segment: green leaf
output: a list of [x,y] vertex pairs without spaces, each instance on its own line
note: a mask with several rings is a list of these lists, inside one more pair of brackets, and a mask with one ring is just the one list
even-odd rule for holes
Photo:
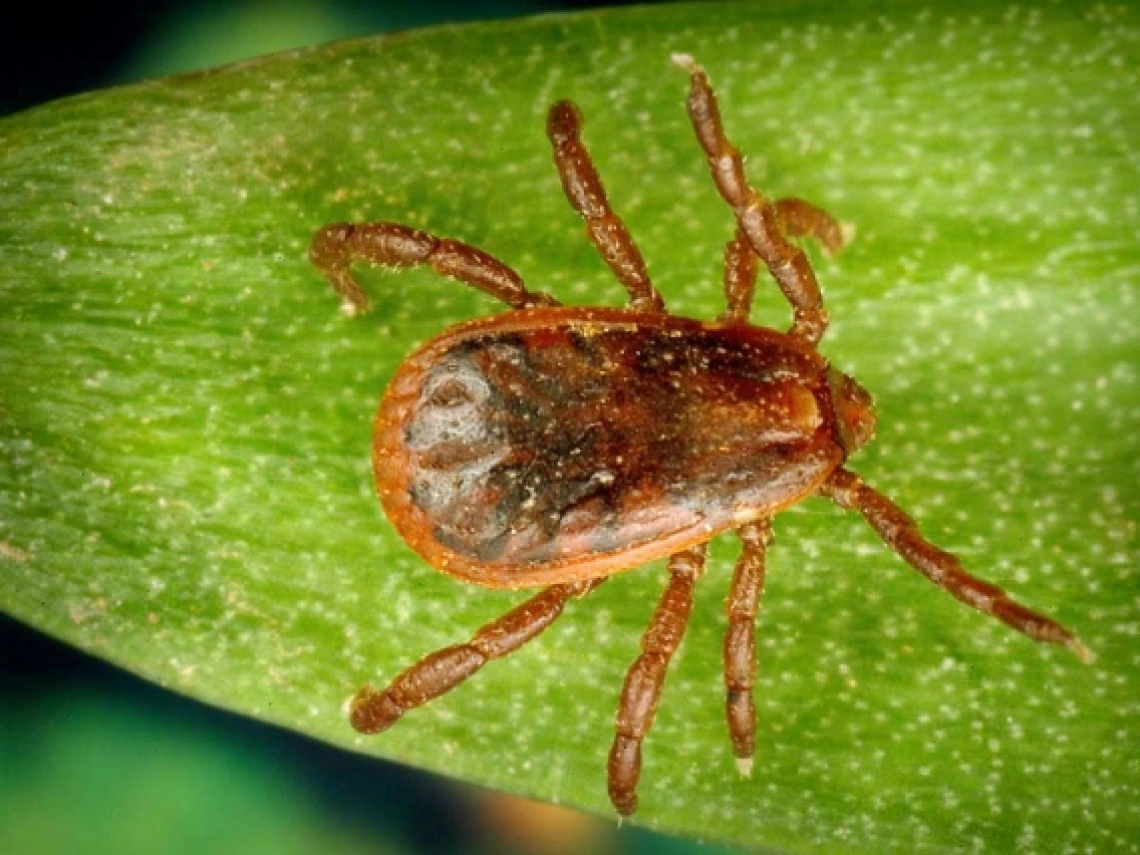
[[[578,603],[541,639],[373,739],[348,728],[343,703],[364,681],[383,682],[422,654],[462,639],[524,596],[464,586],[428,568],[394,534],[373,497],[368,457],[371,415],[386,381],[406,353],[453,322],[500,309],[484,296],[420,270],[363,274],[376,306],[371,315],[349,319],[305,257],[312,230],[332,220],[392,219],[474,243],[515,266],[531,284],[571,302],[620,304],[623,298],[562,197],[542,129],[547,104],[572,96],[587,115],[586,141],[673,311],[708,318],[721,310],[719,258],[733,223],[710,183],[682,107],[687,81],[668,55],[690,51],[709,68],[730,134],[765,193],[806,197],[858,227],[855,242],[834,261],[815,257],[834,324],[822,350],[877,394],[880,432],[851,465],[914,513],[932,539],[961,555],[969,568],[1072,627],[1099,656],[1091,668],[964,608],[904,567],[859,521],[816,499],[779,517],[759,631],[758,752],[752,779],[735,775],[724,726],[720,649],[733,542],[717,542],[647,747],[638,821],[687,835],[797,851],[1109,849],[1133,844],[1140,821],[1137,490],[1140,63],[1137,11],[1114,5],[968,3],[945,13],[914,2],[661,6],[431,30],[334,45],[57,102],[0,122],[0,607],[15,617],[176,691],[338,744],[495,787],[609,814],[603,771],[618,690],[664,581],[660,564],[620,576]],[[786,325],[788,309],[767,286],[755,311],[758,323]]]

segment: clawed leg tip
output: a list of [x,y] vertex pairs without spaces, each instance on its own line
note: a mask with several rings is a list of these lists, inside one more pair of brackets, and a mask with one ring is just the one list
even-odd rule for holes
[[366,704],[371,696],[377,694],[376,690],[370,685],[366,684],[344,700],[342,704],[342,712],[351,719],[355,717],[362,706]]
[[851,244],[855,237],[857,232],[857,228],[855,224],[851,223],[842,222],[839,224],[840,236],[839,244],[828,250],[828,255],[833,256],[845,247]]
[[618,816],[618,820],[619,828],[624,819],[632,816],[636,811],[638,805],[637,796],[616,798],[611,795],[611,802]]
[[344,299],[340,306],[340,313],[347,318],[352,318],[367,312],[368,308],[367,304],[360,304],[349,299]]
[[695,75],[704,72],[701,67],[689,53],[676,52],[671,55],[671,61],[692,75]]
[[349,716],[350,724],[355,731],[362,735],[376,735],[388,729],[395,719],[380,719],[373,717],[370,711],[353,709]]
[[1091,664],[1095,658],[1095,654],[1085,645],[1077,639],[1073,638],[1065,642],[1065,646],[1079,658],[1082,663],[1087,664]]
[[401,717],[403,710],[389,700],[383,692],[378,692],[370,686],[365,686],[346,702],[347,716],[352,727],[361,734],[374,735],[387,729]]
[[738,757],[734,758],[735,762],[736,768],[741,777],[746,778],[751,778],[753,769],[753,764],[754,762],[752,757],[742,758]]

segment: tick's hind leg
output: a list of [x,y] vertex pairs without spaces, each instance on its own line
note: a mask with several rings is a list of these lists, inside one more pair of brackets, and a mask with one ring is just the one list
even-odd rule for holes
[[664,311],[664,299],[651,283],[644,260],[623,221],[612,210],[604,188],[587,150],[580,138],[581,115],[575,104],[562,100],[551,107],[548,115],[547,132],[553,148],[554,158],[564,191],[571,205],[586,221],[588,235],[620,282],[628,291],[633,309],[656,312]]
[[692,607],[694,584],[703,572],[707,546],[701,545],[671,557],[669,563],[670,581],[641,641],[641,654],[631,666],[622,689],[616,721],[616,735],[608,760],[608,790],[612,802],[619,815],[628,816],[635,812],[637,805],[636,790],[641,768],[641,743],[651,727],[656,712],[669,663],[684,634]]
[[358,224],[338,223],[323,227],[315,233],[310,246],[310,260],[357,312],[368,310],[368,298],[350,271],[352,262],[363,261],[379,266],[410,267],[426,264],[442,275],[456,279],[481,290],[517,309],[543,305],[558,305],[557,301],[548,295],[529,291],[518,274],[511,268],[483,251],[462,242],[440,238],[404,225],[384,222]]
[[899,507],[869,486],[858,475],[839,468],[820,489],[820,494],[832,499],[843,507],[859,512],[885,542],[918,571],[965,604],[997,618],[1014,629],[1037,641],[1063,645],[1085,662],[1091,661],[1092,655],[1088,648],[1060,624],[1015,602],[1000,588],[969,575],[955,556],[940,549],[921,536],[914,521]]
[[742,775],[750,776],[754,751],[755,715],[753,692],[756,670],[755,622],[757,617],[765,578],[765,554],[772,535],[771,520],[765,519],[741,527],[738,532],[743,544],[743,551],[737,562],[726,607],[729,623],[724,645],[724,673],[727,692],[726,716],[737,766]]
[[388,728],[406,712],[430,701],[453,689],[491,660],[502,657],[514,651],[549,627],[561,614],[567,599],[584,595],[600,585],[602,580],[552,586],[480,629],[470,642],[442,649],[425,657],[398,675],[384,691],[377,691],[367,686],[360,690],[351,703],[350,719],[353,727],[363,733],[378,733]]
[[793,308],[794,320],[789,333],[813,345],[823,337],[828,321],[818,283],[805,254],[787,240],[778,209],[747,183],[741,156],[725,136],[715,96],[703,69],[687,54],[674,54],[674,62],[689,72],[691,77],[688,111],[699,142],[705,152],[716,188],[732,209],[742,235],[766,266]]

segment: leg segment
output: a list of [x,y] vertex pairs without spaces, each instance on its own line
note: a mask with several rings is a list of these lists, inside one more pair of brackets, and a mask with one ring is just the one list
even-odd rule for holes
[[361,733],[378,733],[388,728],[406,712],[430,701],[453,689],[491,660],[505,656],[539,635],[559,617],[568,599],[585,595],[601,584],[602,579],[550,587],[479,630],[470,642],[442,649],[425,657],[398,675],[384,691],[376,691],[368,685],[361,689],[351,703],[350,719],[353,727]]
[[730,621],[724,644],[724,664],[727,693],[726,716],[738,769],[745,777],[750,776],[754,751],[755,715],[753,692],[756,668],[755,622],[758,614],[765,576],[765,554],[772,535],[771,520],[764,519],[741,527],[738,531],[745,547],[737,563],[726,608]]
[[442,275],[456,279],[481,290],[517,309],[543,305],[557,305],[557,301],[545,294],[529,291],[514,270],[481,250],[454,240],[442,239],[410,227],[393,223],[380,222],[359,224],[338,223],[323,227],[315,233],[310,246],[310,261],[357,311],[368,310],[368,298],[351,273],[350,266],[354,261],[365,261],[375,265],[399,267],[411,267],[426,264]]
[[794,237],[810,237],[820,242],[827,255],[833,255],[843,247],[847,239],[841,224],[829,213],[806,201],[796,198],[782,198],[774,203],[778,221],[785,234]]
[[726,244],[724,254],[724,286],[726,301],[726,310],[722,317],[722,321],[747,323],[750,315],[757,277],[759,258],[740,229],[738,228],[733,238]]
[[623,687],[616,719],[616,735],[608,760],[608,792],[619,815],[628,816],[635,812],[637,805],[636,790],[641,768],[641,744],[653,722],[670,659],[679,645],[685,631],[691,610],[694,584],[704,570],[706,546],[701,545],[671,557],[669,564],[671,579],[641,641],[642,652],[629,671]]
[[1037,641],[1063,645],[1085,662],[1091,661],[1091,651],[1070,632],[1054,621],[1015,602],[1000,588],[969,575],[955,556],[940,549],[923,538],[914,521],[899,507],[869,486],[858,475],[839,468],[820,489],[820,494],[830,498],[843,507],[860,512],[883,541],[928,579],[946,590],[962,602],[986,614],[992,615],[1014,629]]
[[813,345],[822,338],[828,322],[817,280],[803,251],[788,242],[781,226],[780,212],[746,181],[742,158],[725,136],[716,100],[704,71],[689,55],[674,54],[674,62],[689,72],[691,77],[688,111],[699,142],[705,152],[716,188],[734,212],[739,228],[751,247],[766,265],[792,307],[795,319],[789,333]]
[[562,100],[551,107],[548,115],[547,132],[553,148],[554,158],[564,191],[571,205],[587,222],[587,234],[615,275],[630,294],[632,308],[643,311],[664,312],[664,299],[651,283],[644,260],[624,223],[612,210],[603,186],[586,148],[580,138],[581,115],[575,104]]
[[[738,227],[733,239],[725,246],[724,261],[724,285],[727,309],[721,319],[730,322],[748,322],[756,281],[758,256],[743,231]],[[794,237],[810,237],[819,241],[828,255],[838,252],[845,243],[846,236],[840,223],[825,211],[805,201],[794,198],[783,198],[774,203],[778,224],[784,234]]]

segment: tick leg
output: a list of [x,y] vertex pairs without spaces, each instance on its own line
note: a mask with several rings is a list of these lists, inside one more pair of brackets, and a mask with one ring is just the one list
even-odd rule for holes
[[955,556],[940,549],[921,536],[913,519],[887,498],[869,486],[858,475],[838,468],[819,490],[820,494],[830,498],[843,507],[860,512],[883,541],[930,581],[946,590],[962,602],[986,614],[992,615],[1014,629],[1037,641],[1063,645],[1085,662],[1091,661],[1091,651],[1072,634],[1058,623],[1015,602],[1000,588],[967,574]]
[[411,267],[427,264],[440,274],[463,282],[496,297],[516,309],[542,305],[558,305],[557,301],[548,295],[529,291],[518,274],[511,268],[483,251],[462,242],[445,239],[396,223],[379,222],[360,224],[338,223],[319,228],[312,240],[309,253],[311,262],[330,282],[338,293],[358,311],[368,310],[368,299],[349,269],[354,261],[363,261],[379,266]]
[[765,554],[772,535],[771,521],[765,518],[741,527],[738,532],[744,546],[736,566],[726,609],[729,619],[729,625],[724,644],[724,669],[727,692],[726,715],[738,771],[746,777],[750,775],[754,750],[755,714],[753,691],[756,669],[755,623],[758,613],[765,577]]
[[[733,239],[726,244],[724,255],[724,286],[727,308],[721,320],[746,323],[749,319],[755,287],[759,258],[745,234],[738,227]],[[841,224],[825,211],[805,201],[795,198],[783,198],[774,203],[779,225],[785,234],[794,237],[809,237],[819,240],[828,256],[838,252],[844,244],[847,237]]]
[[822,338],[828,323],[818,283],[805,254],[787,240],[782,227],[780,211],[747,183],[741,156],[725,136],[715,96],[703,69],[687,54],[674,54],[673,61],[689,72],[691,77],[688,110],[698,141],[705,152],[714,182],[721,195],[733,210],[741,234],[767,267],[792,307],[794,319],[789,333],[813,345]]
[[840,223],[830,213],[804,200],[790,197],[776,200],[774,204],[778,220],[785,235],[796,237],[809,237],[819,241],[827,255],[833,255],[842,249],[849,237]]
[[759,257],[752,248],[742,231],[738,228],[733,238],[726,244],[724,252],[724,288],[726,300],[726,310],[722,316],[723,321],[747,323],[750,315],[757,277]]
[[554,159],[565,193],[571,205],[587,222],[587,234],[615,275],[630,294],[632,308],[645,311],[664,312],[664,299],[651,283],[644,260],[624,223],[612,210],[604,188],[587,150],[580,138],[581,115],[576,105],[568,101],[560,101],[550,108],[547,123],[547,133],[553,147]]
[[619,815],[628,816],[635,812],[637,805],[636,790],[641,768],[641,743],[652,725],[669,663],[683,636],[691,612],[694,584],[704,570],[706,546],[702,545],[671,556],[669,563],[670,581],[641,641],[641,654],[630,668],[622,690],[616,721],[616,736],[608,759],[608,792]]
[[470,642],[442,649],[425,657],[398,675],[384,691],[377,691],[369,686],[362,687],[351,703],[350,719],[353,727],[361,733],[378,733],[388,728],[406,712],[430,701],[453,689],[491,660],[505,656],[539,635],[559,617],[568,599],[585,595],[601,584],[602,579],[552,586],[480,629]]

